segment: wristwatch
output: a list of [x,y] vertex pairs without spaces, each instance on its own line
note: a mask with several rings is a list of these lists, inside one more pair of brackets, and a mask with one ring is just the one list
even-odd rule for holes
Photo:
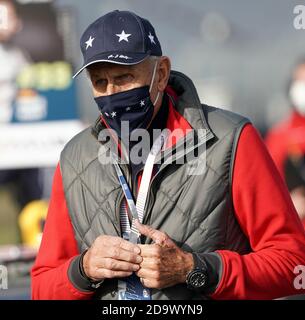
[[204,292],[205,288],[206,290],[208,286],[208,278],[207,267],[204,261],[198,257],[195,253],[192,253],[194,258],[194,269],[188,273],[186,280],[187,287],[188,289],[200,292]]

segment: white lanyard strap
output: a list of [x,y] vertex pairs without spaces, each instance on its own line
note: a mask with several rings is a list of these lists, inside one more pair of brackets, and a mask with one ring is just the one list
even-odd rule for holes
[[123,223],[122,227],[127,230],[122,230],[124,234],[124,232],[130,232],[129,242],[137,243],[139,237],[139,233],[134,223],[134,219],[138,219],[141,224],[143,222],[143,218],[144,210],[147,198],[149,186],[152,174],[155,159],[164,144],[166,137],[166,133],[161,133],[159,137],[155,141],[146,161],[144,168],[138,195],[136,205],[135,204],[130,189],[126,180],[115,158],[114,163],[116,171],[118,177],[126,199],[129,208],[133,218],[132,223],[130,230],[128,225],[124,224]]
[[151,178],[155,159],[165,142],[166,136],[165,134],[161,133],[160,135],[155,141],[149,154],[146,162],[144,168],[140,186],[139,188],[137,200],[136,205],[137,210],[140,223],[142,223],[143,219],[144,210],[146,202]]

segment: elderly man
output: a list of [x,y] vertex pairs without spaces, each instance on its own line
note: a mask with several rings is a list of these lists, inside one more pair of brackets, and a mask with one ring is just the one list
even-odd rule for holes
[[[89,26],[81,38],[81,48],[84,58],[84,64],[77,74],[86,68],[91,81],[93,92],[100,114],[94,126],[85,130],[72,139],[63,150],[54,178],[53,191],[41,246],[32,273],[32,295],[34,299],[119,299],[123,300],[190,299],[270,299],[304,292],[299,273],[305,263],[305,234],[286,189],[258,133],[246,118],[220,109],[201,104],[193,84],[185,74],[172,71],[169,58],[162,55],[161,47],[153,27],[147,20],[127,11],[115,11],[102,16]],[[137,131],[147,129],[149,138],[140,153],[146,161],[138,162],[127,152],[141,144],[129,138]],[[205,160],[197,163],[198,172],[193,172],[190,162],[200,158]],[[109,132],[106,142],[105,132]]]

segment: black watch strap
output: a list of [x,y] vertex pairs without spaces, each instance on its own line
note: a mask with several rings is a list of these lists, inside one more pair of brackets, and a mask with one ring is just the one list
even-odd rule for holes
[[207,271],[207,265],[204,259],[197,254],[198,253],[193,252],[192,255],[193,255],[194,263],[194,269],[201,269]]
[[221,259],[218,254],[214,252],[208,253],[198,253],[194,252],[192,253],[194,260],[194,270],[196,269],[203,270],[207,275],[207,282],[205,286],[200,290],[201,293],[206,294],[208,295],[214,293],[218,285],[222,272],[222,266]]

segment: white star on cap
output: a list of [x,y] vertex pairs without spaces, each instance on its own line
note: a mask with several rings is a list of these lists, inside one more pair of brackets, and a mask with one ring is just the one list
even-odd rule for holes
[[86,50],[90,47],[92,47],[92,43],[94,39],[95,40],[95,38],[93,38],[91,35],[90,38],[85,42],[86,46]]
[[127,42],[128,42],[128,37],[132,35],[130,34],[126,34],[124,30],[122,30],[121,34],[117,34],[115,35],[119,37],[119,40],[117,41],[121,42],[123,40]]
[[143,100],[141,100],[140,105],[141,107],[145,105],[145,101]]
[[116,117],[116,112],[113,111],[111,114],[111,117],[114,118]]
[[151,42],[152,43],[156,44],[154,40],[154,37],[151,33],[150,31],[148,36]]

